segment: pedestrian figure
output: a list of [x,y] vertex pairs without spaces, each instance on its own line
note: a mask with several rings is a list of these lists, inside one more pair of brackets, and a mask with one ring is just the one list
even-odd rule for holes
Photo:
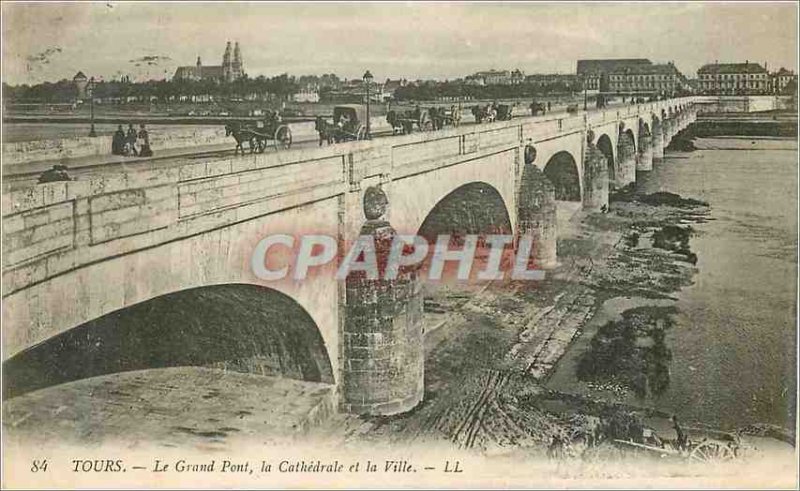
[[148,157],[153,155],[149,142],[149,135],[146,129],[144,124],[140,124],[140,129],[137,136],[137,143],[140,149],[139,156]]
[[531,116],[536,116],[537,114],[537,101],[534,99],[533,99],[529,107],[531,112]]
[[337,126],[341,129],[345,129],[349,128],[350,119],[348,115],[346,113],[342,113],[337,124]]
[[551,103],[549,100],[547,103],[547,112],[549,113],[551,110]]
[[118,125],[117,129],[113,136],[112,143],[112,155],[124,155],[125,133],[122,127],[122,125]]
[[549,446],[547,450],[547,456],[552,459],[562,459],[564,455],[564,442],[560,435],[553,435]]
[[72,179],[67,172],[67,166],[62,164],[57,164],[50,169],[45,171],[40,175],[38,179],[38,183],[44,183],[62,181],[71,181]]
[[139,155],[136,145],[138,135],[132,123],[129,123],[126,140],[126,144],[128,145],[130,153],[131,153],[135,156]]
[[672,415],[673,428],[675,429],[677,436],[677,445],[680,450],[685,450],[688,445],[688,439],[686,435],[683,431],[678,422],[677,415]]

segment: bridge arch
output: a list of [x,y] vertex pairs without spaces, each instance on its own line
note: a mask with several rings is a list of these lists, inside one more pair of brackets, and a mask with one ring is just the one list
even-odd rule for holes
[[635,152],[637,149],[638,151],[637,140],[636,136],[632,130],[632,129],[629,128],[625,130],[625,134],[630,140],[633,143]]
[[330,357],[319,329],[309,313],[291,297],[276,290],[258,285],[235,283],[192,288],[162,295],[113,312],[56,335],[15,355],[4,362],[4,397],[11,397],[41,388],[101,375],[144,369],[189,366],[216,368],[238,372],[277,376],[315,382],[335,383]]
[[[439,200],[428,213],[417,231],[417,235],[421,237],[430,245],[423,269],[432,265],[434,247],[440,235],[449,236],[449,248],[458,249],[465,248],[464,235],[474,235],[478,237],[473,263],[467,276],[470,281],[479,281],[478,274],[486,269],[484,262],[489,255],[483,238],[494,234],[512,236],[514,229],[509,211],[498,189],[485,182],[469,182],[458,187]],[[458,275],[458,264],[454,262],[446,262],[439,278],[423,282],[423,294],[433,293],[440,281],[448,283],[458,278],[466,280]],[[423,272],[423,278],[428,276]]]
[[612,140],[607,134],[602,134],[597,141],[597,148],[602,152],[606,159],[608,172],[608,184],[610,189],[614,189],[616,186],[616,180],[615,161]]
[[[385,186],[389,204],[387,219],[399,234],[416,234],[434,209],[443,200],[453,198],[455,191],[463,192],[472,188],[458,189],[462,186],[476,183],[493,188],[492,195],[499,194],[508,213],[516,208],[516,183],[514,178],[517,149],[513,149],[494,154],[485,158],[469,160],[459,165],[448,165],[420,175],[413,175],[392,181]],[[513,230],[516,218],[512,212],[510,218]]]
[[645,119],[641,118],[639,118],[639,138],[644,135],[650,135],[651,133],[650,129],[650,125]]
[[425,238],[430,242],[434,242],[439,234],[510,234],[512,230],[510,215],[502,196],[496,188],[485,182],[472,182],[461,185],[439,200],[429,212],[418,229],[417,234]]
[[566,151],[560,151],[553,155],[547,162],[544,167],[544,173],[553,185],[555,190],[555,199],[558,201],[581,201],[581,189],[580,176],[577,163],[572,154]]

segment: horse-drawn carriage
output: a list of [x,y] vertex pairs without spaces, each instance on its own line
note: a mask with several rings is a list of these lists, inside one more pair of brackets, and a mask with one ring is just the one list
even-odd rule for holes
[[289,149],[292,143],[292,135],[291,130],[287,124],[282,123],[280,116],[277,112],[269,111],[264,119],[253,122],[249,121],[233,121],[225,125],[226,132],[226,136],[233,136],[237,143],[235,151],[235,154],[240,151],[244,155],[243,142],[248,141],[251,153],[256,152],[261,153],[265,151],[267,145],[267,141],[271,140],[276,150]]
[[441,129],[448,124],[457,128],[460,124],[462,116],[462,110],[460,105],[451,105],[449,109],[444,107],[433,107],[428,110],[430,116],[435,130]]
[[514,110],[514,106],[509,104],[489,104],[485,106],[476,105],[472,107],[472,113],[475,118],[476,123],[500,121],[507,121],[512,119]]
[[532,116],[543,115],[546,113],[546,105],[542,102],[538,102],[534,100],[529,107]]
[[512,119],[515,107],[515,105],[505,104],[501,104],[497,106],[497,121],[508,121]]
[[[435,129],[435,124],[432,115],[431,110],[421,108],[418,106],[412,110],[403,111],[393,110],[388,111],[386,117],[387,121],[391,126],[394,134],[400,133],[405,134],[413,133],[415,125],[419,131],[431,131]],[[459,114],[459,123],[460,121],[460,112]]]
[[738,434],[705,428],[691,427],[681,427],[676,426],[679,430],[678,439],[660,439],[653,429],[645,428],[644,442],[640,443],[627,440],[614,439],[614,443],[621,446],[664,457],[674,457],[699,462],[714,462],[727,461],[737,458],[746,447],[742,443]]
[[365,106],[354,104],[347,104],[334,107],[333,119],[330,121],[321,116],[316,117],[315,128],[319,135],[319,143],[320,147],[325,141],[329,144],[350,141],[363,140],[367,138],[367,132],[365,124],[367,120]]

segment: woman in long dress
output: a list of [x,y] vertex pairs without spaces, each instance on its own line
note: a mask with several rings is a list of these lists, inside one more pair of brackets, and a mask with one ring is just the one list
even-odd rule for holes
[[139,156],[147,157],[153,155],[149,142],[149,135],[146,129],[144,124],[140,124],[140,129],[137,135],[137,145],[139,148]]
[[117,131],[114,133],[112,141],[112,155],[124,155],[125,133],[121,125],[119,125]]
[[136,144],[137,142],[137,133],[132,123],[130,123],[128,129],[126,139],[126,145],[128,145],[130,151],[134,156],[138,156],[139,152]]

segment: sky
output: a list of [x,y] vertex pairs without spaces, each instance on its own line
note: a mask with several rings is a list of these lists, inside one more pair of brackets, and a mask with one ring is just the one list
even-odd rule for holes
[[178,65],[193,65],[198,55],[206,65],[220,65],[226,41],[240,42],[245,70],[249,75],[310,74],[336,73],[342,78],[359,78],[368,68],[377,79],[459,78],[479,70],[518,68],[527,73],[574,73],[578,58],[648,58],[655,62],[672,62],[691,79],[705,62],[765,61],[771,71],[782,66],[797,71],[797,7],[795,3],[649,3],[476,3],[439,2],[357,3],[180,3],[176,2],[16,3],[2,1],[2,81],[13,85],[72,78],[79,70],[103,80],[130,74],[135,80],[171,78]]

